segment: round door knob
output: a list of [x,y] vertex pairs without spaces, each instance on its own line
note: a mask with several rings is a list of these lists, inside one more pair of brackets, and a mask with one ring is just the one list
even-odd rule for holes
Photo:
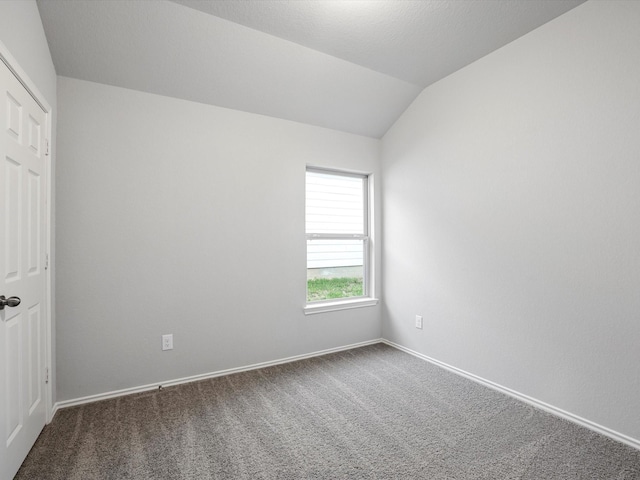
[[4,309],[5,306],[11,307],[15,307],[19,305],[21,303],[21,299],[18,297],[13,297],[5,298],[5,296],[4,295],[0,295],[0,310]]

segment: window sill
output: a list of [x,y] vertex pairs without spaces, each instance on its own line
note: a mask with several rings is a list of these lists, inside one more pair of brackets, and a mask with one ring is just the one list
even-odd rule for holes
[[327,302],[315,304],[309,304],[304,307],[304,314],[307,315],[322,313],[333,311],[350,309],[374,306],[378,304],[378,299],[374,298],[363,298],[361,299],[345,300],[333,302]]

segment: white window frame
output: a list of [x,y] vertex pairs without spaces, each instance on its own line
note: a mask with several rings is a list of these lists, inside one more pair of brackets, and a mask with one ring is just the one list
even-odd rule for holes
[[[304,313],[308,315],[331,311],[373,306],[378,303],[378,299],[374,298],[373,252],[372,231],[373,220],[372,215],[373,194],[371,186],[372,182],[372,175],[364,173],[319,167],[307,166],[305,170],[305,186],[306,184],[306,172],[314,172],[345,177],[355,177],[363,180],[363,234],[317,233],[306,233],[306,208],[305,212],[305,244],[310,240],[361,240],[363,244],[363,296],[305,302]],[[307,297],[307,290],[305,281],[305,300]],[[309,264],[305,260],[305,268]]]

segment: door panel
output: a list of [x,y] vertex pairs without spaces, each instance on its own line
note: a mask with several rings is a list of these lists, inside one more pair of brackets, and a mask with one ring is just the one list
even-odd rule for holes
[[20,409],[21,405],[20,385],[21,375],[20,348],[22,341],[22,323],[20,314],[17,314],[6,322],[5,362],[7,373],[5,392],[9,393],[6,397],[8,401],[6,415],[7,422],[6,439],[7,446],[11,444],[21,427],[22,417]]
[[42,399],[42,380],[44,373],[41,368],[42,364],[42,354],[40,346],[42,345],[42,324],[40,310],[40,306],[38,305],[29,309],[28,324],[28,337],[27,341],[28,349],[28,397],[29,415],[32,415],[34,410],[37,408]]
[[27,274],[31,276],[40,274],[41,228],[42,221],[41,214],[41,178],[38,173],[29,170],[27,204],[27,229],[28,251]]
[[[22,182],[21,179],[22,175],[21,164],[6,155],[4,164],[5,168],[5,180],[4,185],[5,189],[3,214],[5,227],[4,236],[5,279],[8,284],[19,280],[21,254],[20,249],[20,203]],[[12,130],[7,129],[8,133]]]
[[44,426],[46,419],[45,393],[46,329],[45,318],[46,280],[43,262],[45,255],[45,179],[46,165],[44,130],[47,119],[46,114],[2,61],[0,62],[0,295],[7,297],[17,296],[21,299],[20,304],[14,307],[6,306],[0,310],[0,480],[9,480],[14,476]]

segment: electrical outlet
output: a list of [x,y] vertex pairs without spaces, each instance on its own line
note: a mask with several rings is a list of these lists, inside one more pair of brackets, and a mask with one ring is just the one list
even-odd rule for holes
[[162,350],[169,350],[173,349],[173,334],[165,334],[167,335],[162,335]]
[[416,315],[415,318],[415,327],[418,329],[422,329],[423,327],[423,317],[419,315]]

